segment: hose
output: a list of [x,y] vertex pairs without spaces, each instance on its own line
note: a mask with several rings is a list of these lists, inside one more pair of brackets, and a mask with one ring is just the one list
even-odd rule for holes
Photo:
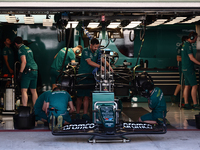
[[132,31],[130,31],[129,34],[129,39],[132,43],[135,39],[136,35],[134,33],[134,36],[132,40],[131,37]]

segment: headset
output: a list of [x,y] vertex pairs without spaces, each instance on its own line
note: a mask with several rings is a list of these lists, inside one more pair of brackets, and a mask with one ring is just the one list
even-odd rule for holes
[[191,32],[189,36],[190,36],[190,40],[194,40],[197,35],[197,33],[195,32]]
[[74,52],[77,54],[81,53],[80,52],[80,50],[78,49]]

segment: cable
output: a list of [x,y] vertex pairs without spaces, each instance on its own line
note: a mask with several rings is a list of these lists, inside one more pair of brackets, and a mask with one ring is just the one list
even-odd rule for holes
[[56,84],[58,80],[61,75],[62,75],[64,66],[65,64],[66,57],[68,52],[68,49],[71,37],[72,33],[72,24],[70,24],[70,32],[68,41],[66,50],[64,58],[61,69],[60,73],[56,79]]
[[[140,49],[138,53],[137,62],[136,60],[136,65],[134,66],[137,66],[139,58],[141,53],[142,47],[144,42],[145,32],[146,25],[144,25],[143,29],[140,30],[140,40],[142,41]],[[143,35],[141,37],[142,32],[143,30]]]

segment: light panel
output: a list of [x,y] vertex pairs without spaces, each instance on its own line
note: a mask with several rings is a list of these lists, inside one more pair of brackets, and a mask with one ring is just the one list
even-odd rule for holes
[[43,19],[43,26],[52,26],[53,24],[53,19]]
[[200,20],[200,16],[197,16],[189,20],[182,22],[180,23],[191,23],[196,22]]
[[76,28],[76,26],[77,26],[79,22],[77,21],[69,21],[66,27],[67,28],[65,29],[70,28],[70,24],[72,24],[72,28]]
[[168,20],[166,19],[157,19],[156,21],[151,24],[147,25],[148,26],[157,26],[162,24],[166,21]]
[[34,24],[34,17],[24,17],[24,23],[27,24]]
[[99,23],[97,22],[92,22],[88,24],[87,28],[97,28],[99,25]]
[[120,22],[112,22],[106,27],[109,28],[117,28],[120,24]]
[[16,18],[15,16],[5,16],[7,22],[10,23],[17,23]]
[[171,22],[164,23],[167,24],[173,24],[178,23],[182,21],[188,17],[176,17],[176,18],[170,21]]
[[131,21],[128,25],[123,28],[133,28],[138,26],[141,22],[142,21]]

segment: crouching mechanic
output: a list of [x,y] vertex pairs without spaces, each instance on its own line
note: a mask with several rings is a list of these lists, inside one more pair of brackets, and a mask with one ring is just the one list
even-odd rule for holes
[[[69,114],[70,112],[71,114],[74,110],[74,108],[72,100],[70,94],[66,91],[62,91],[60,87],[55,87],[53,91],[48,97],[45,101],[43,107],[43,111],[44,109],[47,115],[48,113],[48,119],[50,130],[51,128],[51,124],[50,122],[52,114],[53,113],[54,118],[55,116],[54,121],[57,117],[57,124],[56,128],[61,128],[63,124],[64,125],[71,123],[71,118]],[[70,110],[68,111],[67,109],[69,105]],[[53,127],[55,127],[55,121],[53,124]]]
[[49,95],[50,95],[52,91],[50,90],[48,91],[46,91],[41,94],[36,101],[36,102],[34,106],[35,117],[35,121],[39,121],[40,120],[44,122],[47,122],[47,116],[45,112],[45,111],[42,110],[45,99],[46,101]]
[[149,108],[153,111],[149,113],[144,115],[139,118],[139,122],[143,122],[151,124],[158,124],[158,123],[163,121],[163,117],[166,116],[166,102],[164,98],[163,93],[161,89],[157,87],[154,88],[154,85],[150,82],[144,82],[142,85],[143,90],[145,90],[148,95],[148,100]]

